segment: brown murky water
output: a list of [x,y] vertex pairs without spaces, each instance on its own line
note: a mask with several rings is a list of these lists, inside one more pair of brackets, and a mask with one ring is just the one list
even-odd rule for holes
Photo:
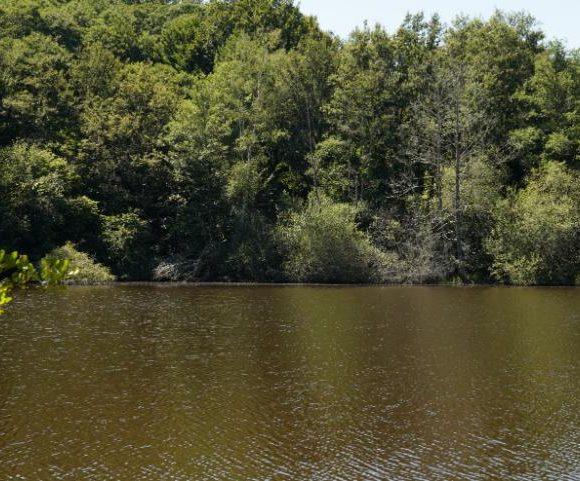
[[364,480],[580,480],[580,289],[313,287],[208,287],[116,286],[21,293],[7,315],[0,319],[0,480],[306,480],[311,481]]

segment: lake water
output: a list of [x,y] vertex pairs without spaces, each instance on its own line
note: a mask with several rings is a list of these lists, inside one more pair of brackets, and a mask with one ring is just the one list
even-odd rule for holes
[[308,287],[126,286],[21,292],[7,314],[0,318],[0,480],[220,480],[300,480],[315,481],[388,480],[580,480],[580,289],[554,289],[407,287]]

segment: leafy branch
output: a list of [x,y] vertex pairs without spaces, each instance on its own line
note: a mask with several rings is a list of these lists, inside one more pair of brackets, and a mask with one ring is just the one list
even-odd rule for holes
[[26,287],[33,284],[39,284],[44,286],[58,284],[64,279],[69,270],[70,260],[48,259],[41,260],[39,270],[32,264],[26,255],[22,255],[17,252],[8,253],[4,250],[0,250],[0,315],[5,311],[1,308],[12,301],[11,293],[14,289]]

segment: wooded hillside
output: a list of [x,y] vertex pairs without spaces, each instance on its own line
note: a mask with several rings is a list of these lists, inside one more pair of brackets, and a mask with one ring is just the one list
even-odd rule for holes
[[436,18],[410,15],[395,33],[376,26],[361,26],[346,42],[320,30],[315,19],[303,15],[291,0],[130,1],[112,0],[3,0],[0,4],[0,248],[25,252],[35,260],[70,242],[123,279],[337,282],[491,282],[521,284],[572,284],[580,282],[580,54],[546,38],[529,15],[498,13],[488,20],[460,18],[446,27]]

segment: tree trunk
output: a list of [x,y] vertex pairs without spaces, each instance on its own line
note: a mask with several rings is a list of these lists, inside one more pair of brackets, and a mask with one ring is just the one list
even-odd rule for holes
[[462,162],[461,143],[460,107],[459,89],[457,89],[455,103],[455,178],[454,201],[454,214],[455,232],[456,254],[456,264],[457,274],[462,278],[462,258],[463,252],[462,247],[461,224],[461,166]]

